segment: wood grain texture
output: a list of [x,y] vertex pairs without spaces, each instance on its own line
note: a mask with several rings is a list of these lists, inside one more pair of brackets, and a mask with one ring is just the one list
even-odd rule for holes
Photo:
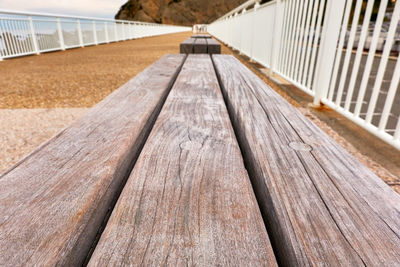
[[209,55],[189,55],[145,145],[132,173],[111,216],[107,226],[90,261],[89,266],[117,265],[144,266],[268,266],[276,266],[275,260],[261,215],[248,178]]
[[196,39],[194,38],[189,38],[185,40],[180,44],[180,53],[183,54],[190,54],[194,53],[194,46]]
[[84,116],[28,156],[0,177],[0,266],[47,266],[52,265],[77,266],[83,262],[110,207],[115,202],[122,187],[159,112],[179,69],[185,55],[170,55],[164,57],[116,91],[93,108]]
[[361,265],[382,266],[398,266],[400,262],[400,196],[370,171],[356,160],[305,117],[288,103],[237,60],[231,56],[215,55],[213,57],[217,71],[239,141],[264,216],[279,263],[286,265],[320,265],[343,266]]
[[211,39],[206,39],[207,43],[207,50],[208,54],[221,54],[221,45],[217,40],[210,38]]
[[194,54],[207,54],[207,42],[205,38],[196,38],[195,41],[196,39],[194,46]]

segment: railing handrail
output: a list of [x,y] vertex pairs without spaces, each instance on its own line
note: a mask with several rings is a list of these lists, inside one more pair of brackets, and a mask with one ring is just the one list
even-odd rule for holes
[[246,2],[234,9],[224,15],[216,20],[217,21],[218,21],[230,16],[231,15],[235,14],[235,13],[240,11],[256,3],[262,1],[260,0],[250,0]]
[[183,26],[177,25],[170,25],[154,23],[144,22],[129,20],[108,19],[106,18],[91,17],[79,16],[67,15],[48,13],[31,12],[23,11],[16,11],[12,10],[0,9],[0,15],[3,14],[27,16],[48,17],[61,18],[71,19],[88,20],[104,21],[113,22],[118,22],[134,24],[141,25],[147,25],[168,26],[172,26],[181,27]]
[[191,29],[190,27],[123,20],[118,20],[65,15],[29,12],[24,12],[0,9],[0,61],[6,58],[36,54],[46,52],[100,44],[158,35],[188,31]]
[[[261,2],[261,0],[249,0],[236,8],[230,11],[224,15],[220,17],[211,23],[213,23],[222,20],[228,17],[237,13],[240,15],[240,11],[241,11],[248,8],[248,7],[253,5],[254,4]],[[274,0],[263,4],[259,6],[259,8],[268,7],[266,6],[272,5],[276,3],[276,0]]]

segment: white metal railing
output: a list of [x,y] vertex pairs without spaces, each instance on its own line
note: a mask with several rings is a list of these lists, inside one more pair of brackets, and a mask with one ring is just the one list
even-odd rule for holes
[[276,73],[314,97],[314,105],[325,104],[400,150],[400,60],[398,55],[400,48],[400,1],[388,0],[277,0],[261,5],[255,0],[251,0],[207,26],[209,32],[228,45],[268,68],[271,73]]
[[5,10],[0,10],[0,60],[8,58],[59,50],[113,42],[132,39],[159,35],[186,31],[190,31],[191,27],[186,27],[130,21],[68,16],[37,13],[30,13]]

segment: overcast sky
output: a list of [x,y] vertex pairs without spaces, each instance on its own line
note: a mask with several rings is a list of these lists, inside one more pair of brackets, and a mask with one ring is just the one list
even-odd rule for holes
[[0,9],[14,10],[19,11],[25,11],[38,12],[62,14],[70,15],[85,16],[107,18],[113,18],[118,11],[121,5],[128,1],[126,0],[0,0]]

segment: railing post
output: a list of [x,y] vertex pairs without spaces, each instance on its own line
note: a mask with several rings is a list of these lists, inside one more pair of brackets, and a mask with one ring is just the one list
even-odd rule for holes
[[131,35],[130,27],[130,23],[126,23],[126,28],[125,26],[126,32],[126,40],[129,40]]
[[255,29],[256,25],[256,19],[257,11],[260,5],[259,1],[258,0],[255,4],[252,19],[252,31],[251,40],[250,57],[250,62],[253,62],[254,60],[254,38],[256,33]]
[[[244,55],[245,54],[243,46],[244,42],[243,41],[242,34],[240,33],[244,32],[242,31],[247,29],[243,29],[243,25],[240,25],[238,24],[240,28],[240,30],[238,30],[239,34],[239,41],[240,39],[239,48],[238,46],[239,53],[240,55]],[[243,17],[246,13],[247,11],[245,7],[241,12],[240,14],[242,17],[243,19]]]
[[123,40],[127,40],[126,33],[125,23],[123,21],[122,25],[123,39]]
[[[30,28],[30,34],[31,32],[33,46],[36,53],[37,55],[38,53],[39,56],[40,52],[38,44],[37,39],[34,28],[33,21],[31,16],[28,17]],[[0,56],[1,58],[1,54]]]
[[115,41],[120,41],[118,37],[117,27],[117,23],[115,21],[114,24],[114,29],[115,37]]
[[79,43],[81,47],[84,47],[83,40],[81,25],[80,20],[79,18],[77,21],[78,35]]
[[96,24],[94,20],[92,22],[93,28],[93,32],[94,44],[97,45],[98,45],[97,35]]
[[128,25],[129,33],[129,39],[133,39],[133,35],[132,30],[133,30],[132,25],[129,21]]
[[327,8],[325,14],[325,19],[321,39],[321,43],[317,61],[315,78],[313,86],[315,93],[313,105],[320,106],[322,97],[326,99],[332,74],[335,58],[337,45],[339,38],[343,16],[344,14],[346,0],[328,0]]
[[132,31],[132,39],[136,39],[137,38],[136,34],[137,30],[136,24],[135,23],[131,23]]
[[108,23],[106,22],[104,22],[105,31],[105,35],[106,43],[109,43],[109,38],[107,26]]
[[[239,34],[240,37],[240,32],[237,28],[238,25],[237,20],[239,15],[237,11],[234,15],[234,23],[232,23],[233,27],[232,32],[233,30],[232,47],[233,49],[239,50],[237,43],[238,43],[237,40],[238,40],[237,35]],[[239,53],[240,55],[240,50]]]
[[276,3],[276,9],[274,22],[273,39],[272,47],[271,52],[270,59],[271,57],[270,70],[270,75],[273,75],[278,66],[277,67],[277,63],[279,59],[279,52],[281,48],[281,38],[283,25],[284,17],[284,6],[282,2],[282,0],[277,0]]
[[65,45],[63,36],[61,23],[60,18],[57,18],[57,23],[58,33],[60,45],[61,50],[65,50]]

